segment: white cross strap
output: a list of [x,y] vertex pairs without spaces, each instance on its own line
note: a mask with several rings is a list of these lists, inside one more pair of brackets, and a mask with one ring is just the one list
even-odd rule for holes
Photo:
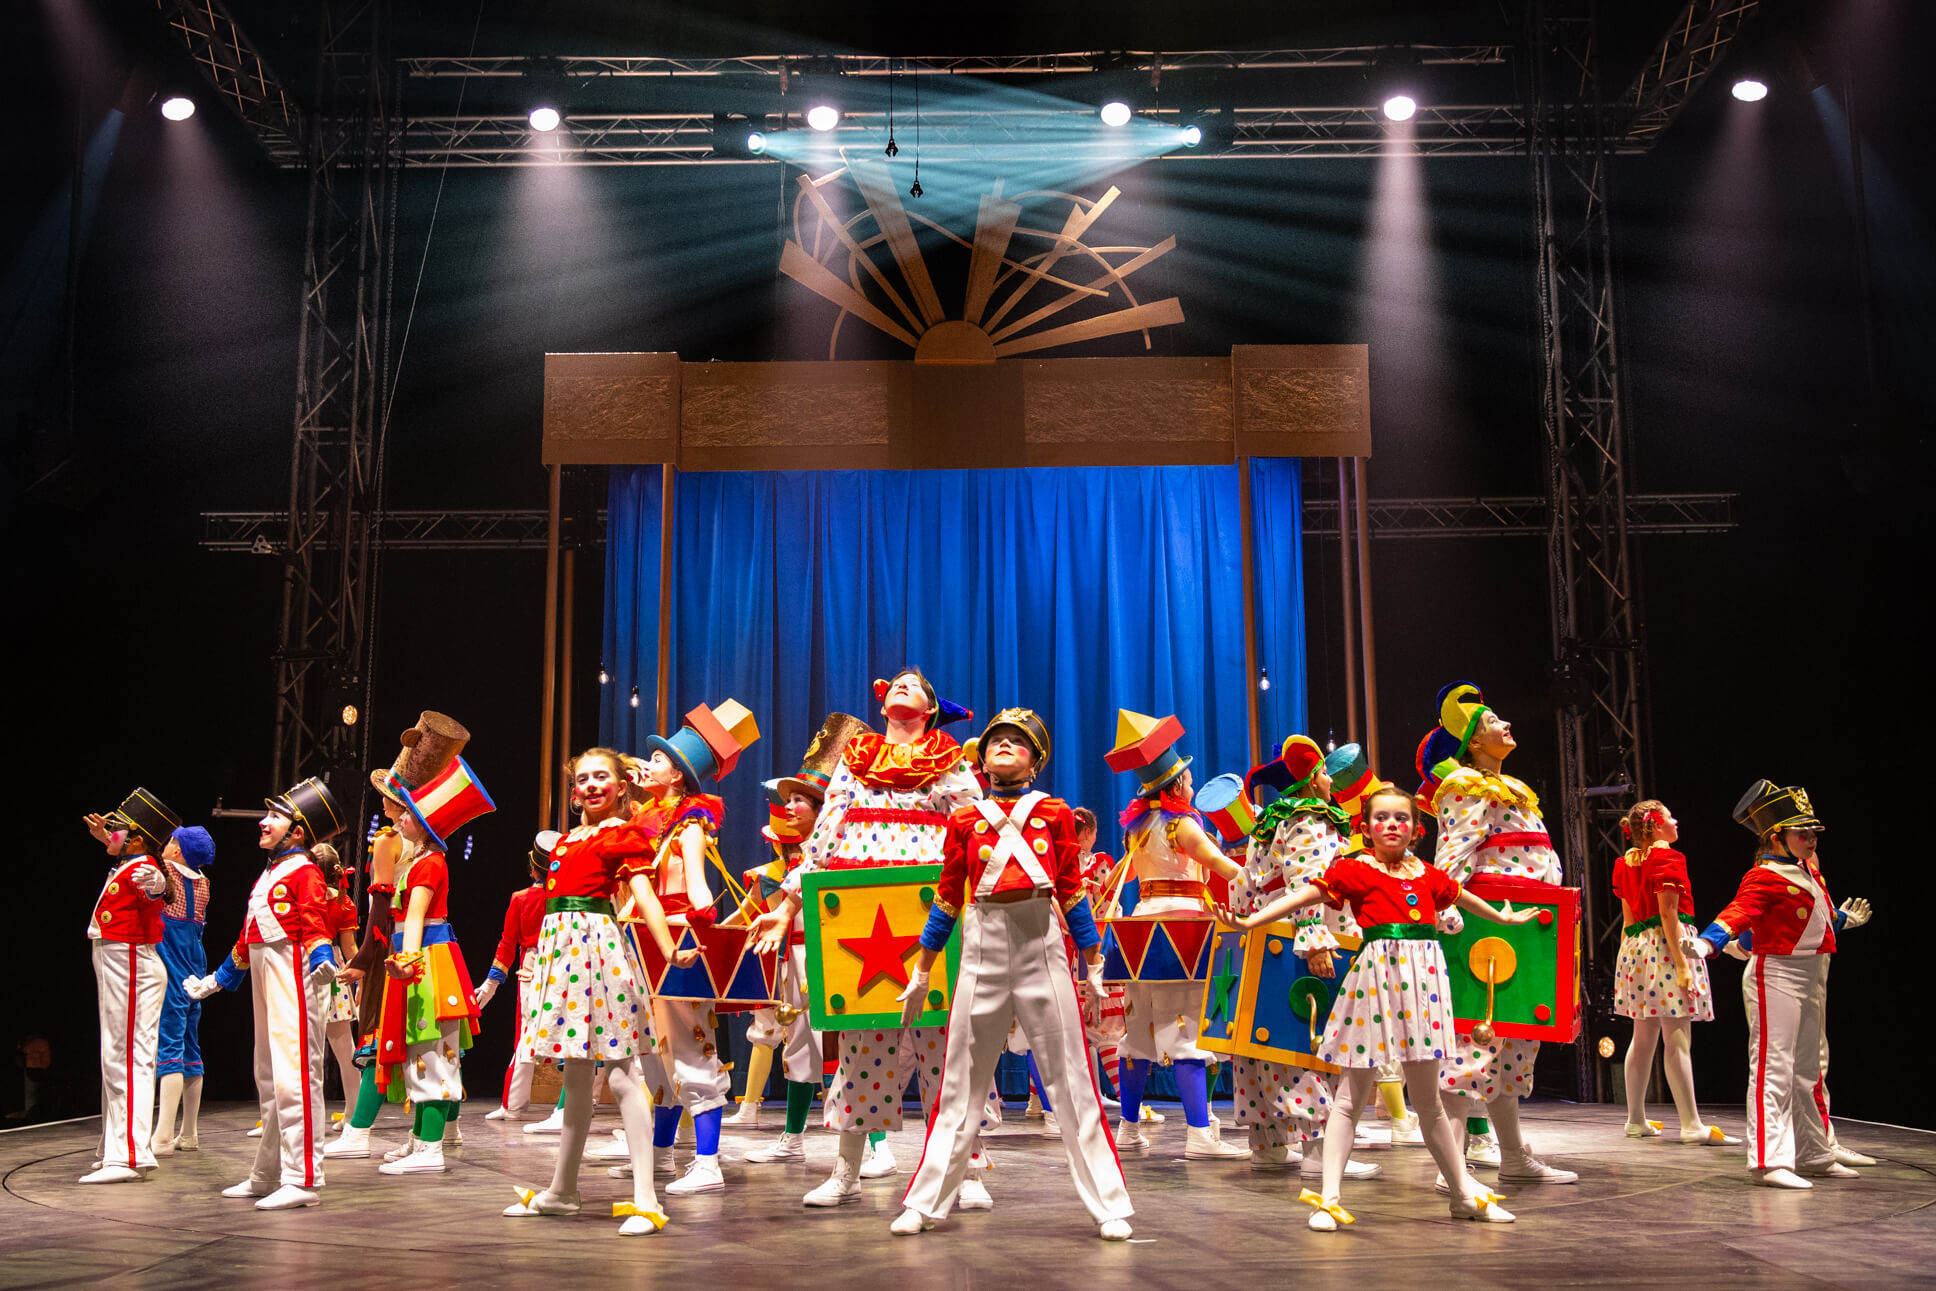
[[976,801],[977,810],[996,832],[996,843],[975,890],[976,898],[985,898],[992,894],[999,879],[1011,861],[1019,865],[1038,891],[1050,891],[1054,886],[1039,859],[1023,837],[1022,826],[1038,804],[1049,796],[1045,792],[1033,791],[1023,796],[1006,812],[995,802],[986,798]]

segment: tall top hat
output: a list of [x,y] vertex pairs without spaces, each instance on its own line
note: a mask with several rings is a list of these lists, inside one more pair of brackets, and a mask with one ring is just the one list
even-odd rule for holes
[[1194,805],[1215,827],[1225,843],[1232,843],[1247,837],[1257,825],[1256,809],[1247,794],[1244,781],[1233,773],[1225,773],[1210,779],[1194,796]]
[[1444,686],[1438,694],[1439,722],[1441,729],[1451,736],[1454,743],[1450,757],[1463,759],[1483,715],[1491,709],[1485,704],[1481,689],[1473,683],[1461,681]]
[[877,678],[873,683],[873,692],[876,702],[884,702],[893,681],[913,671],[920,680],[924,691],[935,707],[926,721],[928,731],[961,720],[973,720],[973,711],[938,695],[933,685],[924,675],[910,668],[902,670],[887,678]]
[[324,782],[311,776],[280,795],[265,799],[265,805],[272,810],[279,812],[304,828],[307,840],[311,845],[329,840],[345,828],[345,817]]
[[370,780],[381,794],[406,807],[409,791],[426,784],[458,756],[470,739],[470,731],[448,715],[423,710],[415,727],[400,736],[401,750],[393,766],[387,770],[372,770]]
[[1751,786],[1734,808],[1732,818],[1759,837],[1764,837],[1776,830],[1789,828],[1822,830],[1826,826],[1814,815],[1808,795],[1801,786],[1779,787],[1762,778]]
[[139,835],[158,852],[181,824],[179,817],[146,790],[138,787],[113,811],[106,816],[109,823]]
[[1116,744],[1105,756],[1105,761],[1112,771],[1135,771],[1144,793],[1155,792],[1175,779],[1191,762],[1192,758],[1179,756],[1173,747],[1186,731],[1174,715],[1158,718],[1119,708]]
[[872,729],[857,717],[841,712],[831,712],[826,718],[808,745],[799,770],[795,775],[767,782],[778,795],[777,805],[784,807],[786,798],[796,792],[824,802],[827,787],[847,745],[854,737]]
[[410,791],[405,800],[405,805],[430,837],[432,844],[440,850],[448,846],[447,839],[471,820],[495,810],[494,804],[484,787],[462,757],[454,759],[427,783]]
[[728,699],[715,708],[702,704],[686,714],[686,724],[670,737],[648,736],[645,742],[646,753],[663,752],[683,774],[688,792],[697,792],[703,779],[723,780],[734,768],[741,753],[761,738],[756,722],[749,710],[735,700]]
[[1361,746],[1355,743],[1346,743],[1327,754],[1324,759],[1325,768],[1332,780],[1332,794],[1334,801],[1355,816],[1365,794],[1378,783],[1377,778],[1372,774],[1368,760]]
[[1043,719],[1032,709],[1011,706],[998,711],[984,728],[977,740],[975,761],[978,766],[985,751],[990,733],[1000,726],[1011,727],[1019,731],[1034,752],[1034,770],[1039,773],[1050,757],[1051,743],[1049,731]]

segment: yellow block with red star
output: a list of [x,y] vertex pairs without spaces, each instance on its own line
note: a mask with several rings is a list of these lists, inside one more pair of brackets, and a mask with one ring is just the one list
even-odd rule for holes
[[[894,1029],[900,1027],[904,1005],[897,998],[909,982],[941,870],[935,863],[812,871],[801,878],[810,1026],[821,1031]],[[925,1008],[914,1025],[937,1026],[946,1024],[959,960],[960,927],[958,922],[932,974]]]

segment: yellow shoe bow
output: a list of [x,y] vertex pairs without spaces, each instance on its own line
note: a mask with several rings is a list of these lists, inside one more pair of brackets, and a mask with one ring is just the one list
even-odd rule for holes
[[1297,1200],[1329,1215],[1341,1225],[1348,1225],[1355,1222],[1354,1217],[1336,1202],[1328,1202],[1318,1193],[1309,1189],[1302,1189]]
[[514,1188],[514,1192],[518,1199],[520,1204],[529,1209],[533,1200],[538,1195],[536,1190],[525,1188]]
[[669,1222],[669,1216],[662,1211],[642,1210],[633,1202],[617,1202],[613,1204],[612,1212],[614,1218],[645,1217],[651,1222],[656,1230],[662,1230]]
[[1506,1200],[1505,1196],[1485,1189],[1481,1189],[1473,1199],[1482,1214],[1493,1204],[1500,1203]]

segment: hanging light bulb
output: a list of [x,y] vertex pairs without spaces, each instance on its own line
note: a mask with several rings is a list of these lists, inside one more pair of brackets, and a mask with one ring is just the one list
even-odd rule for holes
[[1267,666],[1260,668],[1260,676],[1258,685],[1259,691],[1268,692],[1271,688],[1271,683],[1268,674]]
[[635,709],[639,707],[640,700],[638,688],[635,684],[631,689],[630,698],[630,707]]
[[1335,738],[1335,730],[1327,732],[1326,753],[1336,752],[1337,744]]
[[609,684],[610,677],[606,667],[601,660],[598,676],[599,684],[604,685]]

